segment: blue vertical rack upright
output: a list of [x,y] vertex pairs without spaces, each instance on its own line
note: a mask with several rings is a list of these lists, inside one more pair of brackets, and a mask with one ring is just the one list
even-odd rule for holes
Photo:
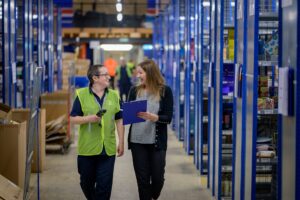
[[56,40],[57,62],[57,88],[58,90],[62,89],[62,11],[60,7],[58,5],[57,9],[56,22]]
[[7,0],[3,0],[2,3],[1,7],[2,13],[1,25],[2,41],[1,58],[2,64],[2,71],[1,75],[2,83],[1,102],[11,105],[11,97],[9,92],[7,91],[10,91],[10,74],[9,59],[8,61],[9,55],[9,37],[8,18],[9,18],[8,5],[9,2]]
[[186,39],[186,28],[187,30],[186,23],[185,11],[187,6],[185,3],[186,0],[180,0],[179,3],[179,45],[180,43],[179,50],[179,80],[180,86],[179,88],[180,92],[179,96],[180,106],[179,118],[180,122],[179,125],[178,140],[183,141],[185,137],[185,127],[184,129],[185,123],[185,95],[185,69],[186,65],[185,63],[186,55],[185,51]]
[[184,86],[185,90],[184,98],[185,102],[184,107],[184,122],[185,126],[184,133],[185,137],[184,138],[184,146],[187,154],[194,154],[195,134],[195,121],[194,117],[195,107],[194,109],[195,104],[194,87],[195,84],[193,79],[194,75],[195,61],[194,63],[195,53],[195,26],[194,22],[195,14],[195,0],[186,0],[186,15],[185,24],[186,22],[186,29],[185,56],[185,82]]
[[235,87],[234,106],[234,123],[233,128],[234,144],[234,156],[233,154],[234,161],[233,172],[232,195],[233,199],[242,199],[244,191],[244,172],[245,168],[244,161],[245,138],[245,130],[246,104],[246,100],[245,87],[241,87],[246,84],[246,78],[247,56],[247,23],[246,25],[247,17],[247,0],[236,0],[236,7],[237,8],[236,15],[236,35],[235,35],[237,43],[236,46],[236,63],[235,70],[237,77],[235,77],[236,81]]
[[226,198],[231,198],[232,168],[232,127],[233,97],[234,73],[234,32],[234,13],[235,5],[233,0],[219,0],[217,3],[218,7],[216,15],[217,23],[216,31],[217,35],[216,40],[216,48],[217,50],[215,66],[215,87],[216,93],[215,100],[216,98],[215,127],[215,179],[214,181],[215,195],[217,199]]
[[200,108],[199,100],[200,98],[200,67],[200,56],[201,58],[200,52],[201,54],[200,47],[200,40],[201,36],[200,35],[201,32],[200,27],[201,29],[200,22],[200,2],[195,0],[194,5],[194,29],[195,33],[194,42],[194,54],[193,67],[193,71],[192,75],[194,80],[194,136],[195,140],[194,145],[194,162],[198,170],[200,167],[200,146],[201,140],[199,128]]
[[22,36],[17,36],[23,38],[23,43],[22,41],[23,46],[22,53],[23,53],[22,58],[23,56],[23,69],[22,73],[23,83],[23,92],[22,103],[23,107],[27,107],[28,108],[30,104],[30,100],[32,96],[32,92],[33,70],[32,68],[33,64],[33,56],[32,52],[33,48],[33,41],[32,36],[33,38],[32,28],[33,24],[32,23],[32,0],[26,0],[24,5],[24,1],[18,0],[18,6],[19,10],[23,9],[23,17],[22,15],[23,20],[19,20],[19,22],[23,21],[23,27]]
[[174,57],[174,64],[173,64],[175,68],[174,75],[174,84],[173,91],[174,95],[175,115],[174,122],[175,120],[175,133],[177,134],[177,138],[180,138],[180,88],[180,6],[180,2],[175,0],[173,0],[172,3],[173,8],[174,12],[174,29],[175,34],[174,35],[174,50],[175,48]]
[[215,117],[216,109],[216,91],[215,86],[216,84],[215,79],[216,45],[216,27],[217,23],[216,15],[217,1],[215,0],[211,0],[210,3],[211,10],[210,21],[211,25],[210,30],[210,39],[211,43],[210,48],[210,59],[209,68],[208,101],[208,124],[209,146],[208,153],[209,163],[208,184],[213,196],[215,195],[215,148],[216,144],[215,137],[215,127],[216,115]]
[[12,107],[17,107],[16,94],[16,80],[17,82],[16,75],[16,30],[16,4],[15,0],[3,0],[2,3],[2,62],[3,63],[2,68],[2,99],[3,103],[10,105]]
[[[295,0],[289,1],[282,1],[282,10],[280,18],[282,22],[280,32],[282,34],[279,38],[281,46],[279,51],[282,55],[279,65],[281,67],[288,67],[295,72],[294,73],[295,80],[291,83],[294,88],[288,91],[294,95],[293,102],[289,102],[289,106],[292,106],[295,114],[290,116],[282,115],[282,126],[282,141],[280,141],[281,149],[282,161],[279,165],[281,179],[279,182],[282,189],[278,198],[279,199],[287,199],[296,200],[300,199],[300,192],[299,188],[300,182],[300,120],[300,89],[299,85],[300,81],[300,72],[299,61],[300,52],[299,48],[300,42],[299,38],[300,32],[300,6],[299,1]],[[292,12],[294,17],[290,17]]]
[[[278,149],[277,140],[279,134],[280,124],[276,123],[277,119],[277,115],[274,92],[268,92],[277,90],[274,86],[278,78],[274,73],[274,66],[278,64],[278,54],[268,52],[265,45],[272,40],[275,45],[279,33],[275,31],[278,29],[278,12],[275,1],[266,1],[250,0],[248,1],[237,1],[238,32],[238,42],[243,44],[244,49],[240,49],[240,44],[238,52],[243,52],[243,56],[238,53],[236,69],[242,80],[236,81],[238,86],[237,90],[238,96],[236,100],[236,116],[237,120],[236,124],[235,143],[235,160],[234,199],[278,199],[278,193],[280,193],[280,188],[277,181],[281,178],[276,174],[279,159],[277,153]],[[266,146],[273,149],[269,156],[263,155],[261,149]],[[263,99],[270,99],[274,104],[262,104],[257,102],[266,101]],[[262,87],[268,87],[269,83],[273,89],[263,92]],[[268,39],[263,41],[261,35],[267,34]],[[263,105],[268,105],[268,107],[262,106]]]

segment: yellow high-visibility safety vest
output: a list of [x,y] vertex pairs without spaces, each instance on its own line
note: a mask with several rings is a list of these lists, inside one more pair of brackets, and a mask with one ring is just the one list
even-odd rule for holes
[[[103,104],[102,109],[106,109],[106,112],[103,116],[101,120],[101,127],[100,122],[92,123],[88,123],[80,125],[79,131],[78,148],[78,154],[88,156],[94,155],[98,155],[102,152],[104,144],[106,153],[110,156],[116,154],[116,148],[115,125],[115,114],[120,111],[119,97],[118,92],[114,90],[108,89],[108,94],[107,92]],[[96,114],[100,109],[100,107],[93,93],[90,92],[88,87],[76,90],[76,93],[80,102],[81,106],[84,116]]]

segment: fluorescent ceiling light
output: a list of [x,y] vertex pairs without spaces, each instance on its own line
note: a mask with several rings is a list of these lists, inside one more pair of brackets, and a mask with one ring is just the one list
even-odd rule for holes
[[130,51],[133,47],[133,45],[131,44],[102,44],[101,46],[100,44],[100,48],[101,48],[105,51]]
[[117,3],[116,6],[116,8],[117,12],[121,12],[122,10],[122,4],[121,3]]
[[122,13],[118,13],[117,16],[117,21],[122,21],[123,17]]
[[179,20],[180,19],[182,21],[186,20],[185,19],[185,16],[180,16]]
[[205,1],[202,3],[203,7],[209,7],[210,6],[210,2]]
[[152,50],[153,48],[154,47],[150,44],[144,44],[143,46],[143,50]]
[[231,2],[231,7],[235,7],[235,2]]
[[121,2],[121,0],[117,0],[117,2]]

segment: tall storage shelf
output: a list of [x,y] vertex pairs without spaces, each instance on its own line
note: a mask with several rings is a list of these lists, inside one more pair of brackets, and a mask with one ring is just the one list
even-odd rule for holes
[[209,74],[208,97],[208,133],[209,137],[208,162],[208,186],[211,191],[213,196],[214,196],[216,192],[215,185],[215,180],[216,174],[215,170],[216,162],[215,164],[216,154],[216,136],[215,132],[216,132],[215,126],[216,116],[216,87],[215,89],[216,81],[215,76],[216,56],[217,52],[216,51],[217,38],[216,37],[216,26],[217,22],[216,15],[216,6],[217,0],[211,0],[210,3],[211,8],[210,21],[210,51]]
[[[174,126],[179,140],[183,140],[183,146],[188,154],[194,154],[194,162],[201,174],[207,173],[207,185],[216,199],[299,199],[300,192],[295,188],[300,184],[300,153],[299,140],[300,122],[299,89],[298,84],[300,75],[297,58],[300,57],[299,48],[299,10],[300,6],[296,0],[287,1],[271,0],[185,0],[177,1],[173,0],[166,11],[158,17],[162,23],[157,24],[159,28],[155,43],[155,48],[160,65],[165,73],[167,81],[175,91],[175,122]],[[294,72],[295,79],[292,83],[293,88],[292,93],[294,102],[290,103],[295,113],[288,116],[281,114],[282,110],[278,109],[279,102],[280,72],[281,67],[287,67]],[[295,13],[293,20],[289,17],[291,13]],[[168,33],[171,29],[176,31]]]
[[[235,199],[278,199],[278,195],[280,191],[279,183],[280,177],[277,172],[278,168],[278,157],[280,150],[278,143],[280,125],[278,121],[277,109],[278,101],[278,43],[279,34],[278,29],[278,2],[274,0],[266,1],[237,1],[238,8],[237,12],[238,28],[238,51],[236,70],[239,77],[236,82],[238,97],[236,100],[236,125],[235,160],[234,195]],[[238,53],[243,51],[243,55]]]
[[215,91],[216,89],[215,97],[215,139],[215,178],[213,187],[215,188],[215,195],[217,199],[226,198],[231,198],[232,182],[232,125],[233,103],[234,70],[234,18],[235,2],[230,0],[220,0],[216,2],[218,9],[216,11],[216,41],[215,82]]
[[185,100],[184,107],[184,147],[187,154],[194,154],[195,134],[195,121],[194,117],[195,107],[194,83],[193,76],[195,49],[195,45],[194,41],[195,37],[195,26],[194,22],[195,12],[195,0],[186,0],[185,3],[186,7],[185,8],[185,42],[185,65],[184,72],[185,76],[184,85],[184,102]]
[[199,63],[200,67],[199,76],[200,76],[199,81],[199,93],[200,91],[199,100],[199,114],[200,114],[198,122],[199,126],[200,154],[199,152],[200,172],[202,174],[207,174],[208,170],[208,81],[209,71],[210,49],[210,4],[204,2],[210,2],[208,1],[200,1],[200,13],[199,17],[200,23],[200,32],[199,36],[200,40],[200,56]]

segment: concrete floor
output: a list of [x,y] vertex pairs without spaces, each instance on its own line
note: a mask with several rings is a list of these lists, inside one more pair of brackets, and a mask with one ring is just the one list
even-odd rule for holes
[[[186,155],[182,147],[182,143],[178,142],[173,133],[169,133],[169,135],[165,180],[165,184],[163,190],[159,199],[162,200],[205,200],[212,199],[208,190],[201,188],[200,183],[200,176],[193,164],[193,158]],[[79,183],[79,176],[77,172],[76,155],[76,145],[72,145],[69,152],[65,155],[55,154],[47,154],[46,159],[46,169],[40,175],[40,199],[45,200],[78,200],[85,199],[81,190]],[[111,200],[138,200],[138,193],[136,179],[134,173],[132,162],[131,152],[127,148],[127,144],[125,154],[123,157],[116,159],[113,187]],[[36,183],[37,177],[36,175],[32,175],[31,182]],[[32,199],[37,199],[37,195],[35,193]]]

